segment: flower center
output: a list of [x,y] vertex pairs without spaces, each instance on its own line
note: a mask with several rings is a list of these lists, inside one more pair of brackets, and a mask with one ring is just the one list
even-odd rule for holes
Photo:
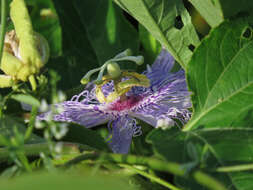
[[[128,98],[126,95],[126,94],[132,87],[137,86],[148,87],[150,86],[150,82],[148,78],[144,75],[133,72],[131,72],[123,71],[120,76],[116,79],[114,79],[107,75],[103,77],[103,81],[101,84],[97,84],[96,87],[96,96],[100,103],[109,103],[113,102],[119,98],[122,103],[126,101],[130,101],[131,102],[133,100],[128,100]],[[104,85],[110,81],[113,80],[114,82],[114,88],[112,92],[107,96],[105,98],[105,96],[102,90],[103,85]],[[126,80],[121,80],[124,79]]]
[[[122,105],[128,104],[126,106],[132,105],[132,100],[127,100],[126,94],[132,87],[136,86],[149,87],[150,83],[149,79],[144,75],[135,72],[121,71],[121,70],[117,62],[126,61],[130,61],[135,63],[139,65],[143,64],[144,60],[143,56],[132,56],[131,50],[126,50],[118,54],[113,58],[107,61],[100,67],[89,71],[81,80],[81,84],[87,84],[90,80],[91,75],[99,71],[97,79],[93,83],[96,84],[96,96],[97,100],[101,103],[109,103],[113,102],[118,99],[120,99]],[[111,89],[112,93],[111,91],[106,97],[102,90],[102,87],[112,80],[114,85]],[[104,75],[104,72],[107,68],[107,75]]]
[[121,98],[110,105],[109,109],[112,111],[119,111],[128,110],[135,106],[139,102],[143,99],[142,98],[141,96],[125,96],[126,99],[122,100]]

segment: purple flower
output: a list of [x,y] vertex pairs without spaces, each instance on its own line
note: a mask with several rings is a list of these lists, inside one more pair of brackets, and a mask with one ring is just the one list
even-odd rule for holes
[[[96,87],[94,84],[88,85],[87,89],[78,95],[73,96],[70,101],[66,101],[56,105],[63,108],[62,112],[53,116],[54,121],[62,121],[78,123],[88,128],[102,124],[107,123],[111,138],[108,142],[113,152],[123,154],[128,153],[132,138],[141,134],[141,128],[137,124],[135,118],[142,120],[154,127],[165,126],[172,126],[178,123],[176,121],[184,123],[190,119],[190,113],[187,109],[191,107],[190,94],[187,89],[184,71],[182,69],[172,74],[171,70],[174,64],[174,59],[166,50],[162,50],[160,54],[153,65],[147,69],[144,73],[150,82],[150,87],[133,86],[125,95],[123,101],[120,97],[109,103],[101,103],[96,96]],[[109,94],[114,91],[114,82],[111,81],[102,86],[102,91],[105,97]],[[47,118],[49,112],[39,115],[39,119],[43,120]]]

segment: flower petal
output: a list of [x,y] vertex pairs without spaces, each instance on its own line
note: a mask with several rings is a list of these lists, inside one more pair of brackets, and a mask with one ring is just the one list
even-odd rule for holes
[[136,129],[139,129],[137,128],[135,119],[133,119],[127,116],[123,116],[118,118],[112,122],[112,138],[109,143],[109,145],[114,153],[127,154],[129,150],[131,144],[132,138],[134,134]]
[[102,111],[102,105],[98,105],[86,104],[82,102],[74,101],[66,101],[59,104],[57,104],[53,107],[57,109],[55,110],[60,110],[58,114],[54,114],[53,111],[50,111],[39,115],[37,118],[41,120],[47,120],[52,119],[56,121],[63,121],[76,123],[84,126],[89,128],[95,126],[106,123],[111,119],[110,116]]
[[147,90],[141,95],[144,97],[135,108],[130,111],[132,111],[131,116],[136,117],[150,124],[155,127],[157,127],[157,122],[161,119],[167,118],[180,120],[183,124],[190,119],[190,113],[187,109],[191,107],[190,94],[187,89],[185,79],[183,74],[178,73],[175,75],[174,81],[166,82],[157,90],[153,90],[151,89]]
[[167,50],[163,49],[162,49],[159,55],[151,67],[148,67],[144,74],[150,79],[151,85],[152,86],[158,85],[163,81],[167,79],[171,75],[168,75],[174,65],[175,60],[174,59],[168,52]]
[[132,93],[143,97],[142,101],[139,102],[138,106],[131,110],[132,111],[131,116],[136,117],[150,124],[155,127],[159,126],[162,123],[167,123],[172,126],[173,122],[171,119],[175,119],[179,120],[184,124],[190,117],[190,113],[187,109],[191,107],[190,92],[188,91],[184,72],[182,69],[175,73],[171,73],[170,71],[174,64],[174,59],[166,50],[162,50],[160,54],[151,68],[146,71],[146,75],[150,80],[151,84],[150,88],[137,88],[132,89]]

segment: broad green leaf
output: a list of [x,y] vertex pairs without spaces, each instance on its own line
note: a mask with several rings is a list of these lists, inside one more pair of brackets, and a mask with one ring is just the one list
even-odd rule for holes
[[231,174],[231,175],[233,179],[234,184],[236,184],[237,190],[252,190],[253,188],[253,182],[252,184],[253,176],[252,171],[248,171],[244,172],[235,172]]
[[[81,40],[74,42],[83,46],[88,46],[90,43],[90,47],[95,54],[95,58],[92,58],[96,61],[101,65],[106,61],[125,49],[130,48],[136,53],[137,53],[139,45],[138,39],[138,35],[137,31],[133,28],[123,16],[122,12],[117,6],[113,4],[111,0],[96,0],[92,1],[86,0],[79,0],[67,1],[63,2],[60,0],[54,0],[56,8],[63,25],[66,23],[66,19],[72,21],[68,23],[68,28],[64,29],[68,34],[71,41],[73,37],[74,38],[82,38],[79,36],[84,36],[88,42],[84,43]],[[89,54],[84,49],[80,49],[82,50],[82,54]],[[92,65],[90,61],[84,64],[88,65]],[[93,69],[95,66],[93,64]]]
[[183,1],[175,0],[136,0],[113,0],[118,4],[134,17],[155,37],[173,56],[181,65],[181,66],[185,67],[190,59],[192,52],[189,47],[198,45],[199,41],[198,37],[194,28],[191,22],[191,18],[184,6]]
[[57,189],[64,190],[68,190],[72,189],[79,190],[87,189],[91,190],[115,190],[113,189],[130,190],[137,189],[137,186],[132,185],[128,182],[126,177],[121,176],[117,175],[118,176],[108,175],[100,175],[102,174],[92,175],[90,174],[91,172],[84,174],[80,177],[80,173],[74,172],[67,174],[58,173],[54,174],[47,173],[37,173],[27,174],[17,178],[12,179],[12,183],[9,179],[1,179],[0,181],[2,189],[7,190],[26,190],[31,188],[38,190],[53,190]]
[[253,1],[245,0],[239,0],[241,1],[235,0],[189,0],[204,18],[208,23],[209,25],[213,27],[217,26],[226,19],[236,15],[237,14],[243,12],[251,12],[251,11],[253,7]]
[[188,130],[202,126],[207,127],[213,127],[217,126],[224,127],[233,125],[234,126],[253,126],[253,116],[252,118],[253,104],[252,98],[253,92],[253,51],[252,30],[246,20],[239,19],[232,22],[225,22],[215,29],[210,34],[195,51],[193,56],[187,67],[187,77],[189,89],[192,93],[192,100],[194,112],[192,117],[183,130],[187,131]]
[[[236,187],[239,190],[250,190],[251,188],[253,173],[248,171],[242,171],[222,173],[214,172],[216,167],[223,166],[245,165],[252,162],[253,156],[253,128],[227,128],[225,129],[219,128],[213,129],[205,129],[183,132],[177,129],[165,130],[158,129],[151,132],[147,137],[147,141],[152,144],[157,155],[164,159],[171,161],[176,161],[182,163],[182,168],[197,160],[197,166],[201,166],[206,168],[206,171],[210,170],[214,176],[221,178],[221,176],[225,180],[227,185]],[[188,147],[190,143],[194,145],[198,154],[199,158],[194,160],[190,154]],[[243,181],[240,181],[240,176]]]
[[32,96],[31,95],[23,94],[14,94],[16,95],[11,95],[11,98],[22,103],[28,104],[32,106],[39,107],[40,105],[40,104],[39,100],[38,100]]
[[63,56],[55,58],[51,58],[46,66],[50,69],[54,69],[60,75],[62,80],[58,83],[58,87],[63,90],[69,89],[74,87],[80,84],[80,80],[86,72],[90,71],[89,70],[99,66],[98,61],[91,45],[87,37],[87,34],[85,29],[81,22],[80,18],[73,5],[72,2],[66,1],[65,2],[55,0],[54,3],[56,11],[59,17],[60,24],[62,29],[62,44]]
[[[129,48],[135,53],[137,53],[139,45],[138,34],[132,25],[125,19],[121,10],[110,0],[92,0],[94,1],[86,0],[75,0],[71,2],[74,4],[75,9],[79,15],[82,23],[87,33],[88,38],[95,52],[101,66],[105,61],[115,56],[116,54],[121,52],[128,48]],[[69,4],[69,2],[66,3]]]
[[87,145],[96,149],[105,151],[109,151],[109,148],[107,144],[106,145],[106,140],[104,139],[95,131],[76,124],[70,124],[68,128],[68,133],[64,136],[62,140],[64,141],[82,144],[85,145]]

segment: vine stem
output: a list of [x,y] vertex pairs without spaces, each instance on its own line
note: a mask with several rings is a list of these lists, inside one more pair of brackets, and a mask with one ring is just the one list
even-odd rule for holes
[[121,167],[126,168],[135,172],[147,178],[149,178],[149,179],[154,181],[159,184],[172,190],[181,190],[181,189],[166,181],[156,176],[150,174],[144,171],[138,169],[132,166],[124,164],[120,164]]
[[96,160],[103,163],[113,162],[114,163],[132,165],[139,165],[146,166],[153,170],[165,172],[168,172],[177,176],[179,176],[185,178],[187,177],[187,174],[189,174],[191,178],[195,179],[197,183],[198,183],[206,187],[211,190],[226,190],[226,188],[222,184],[212,177],[199,170],[194,171],[191,173],[187,172],[180,164],[172,162],[165,161],[150,157],[146,157],[128,154],[128,155],[117,154],[107,153],[100,153],[95,152],[91,153],[88,153],[82,154],[67,162],[63,165],[61,166],[64,168],[68,168],[83,161],[87,160],[91,160],[95,161]]
[[227,166],[220,167],[215,170],[217,172],[235,172],[244,171],[253,170],[253,164],[243,164],[243,165]]
[[7,17],[6,12],[6,0],[1,0],[1,24],[0,39],[0,67],[1,65],[1,60],[3,52],[4,42],[6,27],[6,15]]

